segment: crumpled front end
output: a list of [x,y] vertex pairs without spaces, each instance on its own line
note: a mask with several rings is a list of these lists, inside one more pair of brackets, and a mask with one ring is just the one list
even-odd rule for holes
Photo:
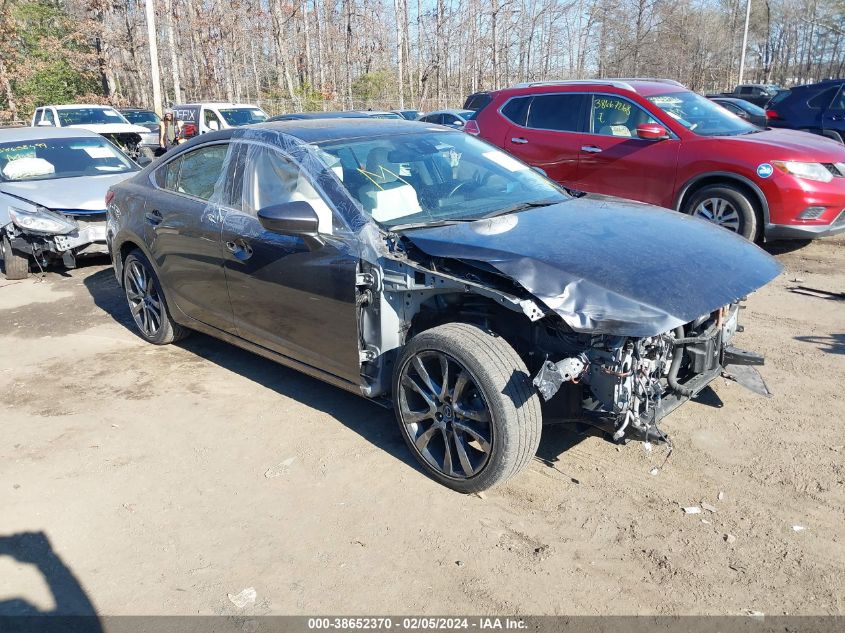
[[[656,442],[667,438],[658,425],[660,420],[684,402],[697,395],[718,376],[725,374],[759,393],[768,394],[764,383],[752,366],[764,364],[761,356],[732,347],[729,342],[741,328],[738,323],[739,303],[733,303],[686,324],[657,335],[637,338],[605,335],[585,336],[571,333],[562,328],[558,334],[561,343],[558,353],[567,354],[562,358],[549,357],[535,375],[533,383],[552,411],[558,410],[558,417],[582,419],[608,432],[618,441],[629,438]],[[746,371],[735,371],[740,366]]]
[[27,209],[17,208],[10,209],[11,222],[5,229],[12,247],[18,251],[30,255],[38,265],[45,266],[53,260],[60,259],[67,268],[75,268],[77,258],[109,253],[106,242],[106,211],[72,210],[52,210],[39,206]]

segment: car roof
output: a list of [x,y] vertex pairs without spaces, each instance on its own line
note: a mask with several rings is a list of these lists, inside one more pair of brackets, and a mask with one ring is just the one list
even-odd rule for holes
[[450,114],[464,117],[470,114],[472,114],[475,112],[472,110],[460,108],[458,109],[445,109],[432,111],[426,113],[426,116],[433,114]]
[[226,134],[224,138],[232,136],[245,129],[263,129],[272,130],[288,134],[308,143],[314,143],[363,137],[371,138],[416,133],[434,129],[444,133],[453,133],[450,129],[443,127],[432,128],[432,124],[400,119],[380,119],[366,118],[362,119],[333,118],[329,119],[294,120],[263,123],[239,128],[223,130]]
[[27,127],[5,128],[0,129],[0,143],[28,141],[46,139],[91,137],[96,138],[101,138],[99,134],[80,128],[72,128],[52,127],[47,126],[43,127]]
[[279,121],[283,117],[288,117],[288,120],[304,120],[321,119],[344,118],[369,118],[366,114],[356,111],[333,111],[329,112],[309,112],[289,113],[277,115],[271,118],[271,122]]
[[153,111],[153,110],[149,108],[137,107],[120,107],[122,108],[117,108],[119,112],[132,111],[154,112]]
[[260,109],[259,107],[253,104],[245,103],[221,102],[196,102],[192,103],[178,104],[173,105],[170,109],[189,107],[197,107],[202,106],[219,108],[220,107],[227,107],[250,108]]
[[76,109],[80,108],[99,109],[116,109],[114,106],[101,104],[63,104],[59,105],[52,105],[38,106],[41,107],[52,107],[58,109]]
[[659,94],[689,91],[684,85],[673,80],[657,78],[610,78],[606,79],[572,80],[558,80],[522,83],[496,92],[511,94],[533,94],[540,91],[554,92],[555,88],[567,89],[576,88],[587,90],[609,87],[647,97]]

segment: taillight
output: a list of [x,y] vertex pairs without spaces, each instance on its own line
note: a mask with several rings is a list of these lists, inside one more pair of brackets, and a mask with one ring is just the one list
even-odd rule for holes
[[114,198],[115,194],[112,190],[108,190],[105,196],[105,203],[106,207],[108,207]]
[[468,134],[476,136],[480,134],[480,129],[478,124],[476,120],[472,119],[466,121],[463,130]]
[[776,119],[780,118],[776,110],[766,110],[766,114],[767,118],[772,119]]

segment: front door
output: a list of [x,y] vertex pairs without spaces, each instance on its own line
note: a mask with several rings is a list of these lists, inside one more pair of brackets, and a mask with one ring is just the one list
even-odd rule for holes
[[[358,261],[356,239],[342,228],[342,224],[312,184],[307,174],[289,157],[270,145],[242,142],[236,170],[242,177],[242,197],[238,210],[230,210],[225,217],[222,242],[227,250],[225,269],[238,336],[299,361],[354,382],[360,381],[358,335],[355,284]],[[295,236],[282,235],[264,229],[256,216],[259,209],[296,200],[308,201],[318,214],[323,245]]]
[[582,136],[576,188],[588,192],[622,197],[663,206],[671,206],[680,140],[673,138],[657,141],[644,140],[637,137],[636,127],[642,124],[661,124],[641,107],[624,97],[608,94],[593,94],[590,99],[589,133]]
[[531,98],[522,97],[513,99],[502,108],[502,114],[513,123],[506,135],[502,147],[528,164],[541,168],[552,179],[566,187],[572,187],[576,178],[582,137],[584,104],[587,96],[579,93],[557,93],[545,95],[537,95]]
[[228,332],[233,331],[233,322],[223,266],[224,253],[220,238],[231,174],[227,158],[231,147],[227,141],[200,146],[166,163],[154,171],[153,177],[156,187],[148,197],[145,208],[146,239],[160,274],[159,278],[167,281],[165,292],[171,305],[191,318]]

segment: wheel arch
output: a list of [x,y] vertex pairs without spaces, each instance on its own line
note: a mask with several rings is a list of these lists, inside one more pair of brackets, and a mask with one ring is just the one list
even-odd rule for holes
[[768,202],[764,193],[760,187],[745,176],[731,172],[721,172],[717,171],[700,174],[687,181],[680,190],[674,205],[675,210],[680,211],[687,199],[702,187],[713,184],[728,184],[737,185],[751,194],[752,203],[756,203],[756,208],[760,213],[762,222],[761,231],[770,223],[770,214]]
[[145,256],[153,267],[157,276],[161,279],[159,272],[153,259],[143,240],[133,234],[124,237],[111,247],[113,264],[118,282],[121,287],[123,286],[123,265],[127,256],[134,250],[140,250]]

